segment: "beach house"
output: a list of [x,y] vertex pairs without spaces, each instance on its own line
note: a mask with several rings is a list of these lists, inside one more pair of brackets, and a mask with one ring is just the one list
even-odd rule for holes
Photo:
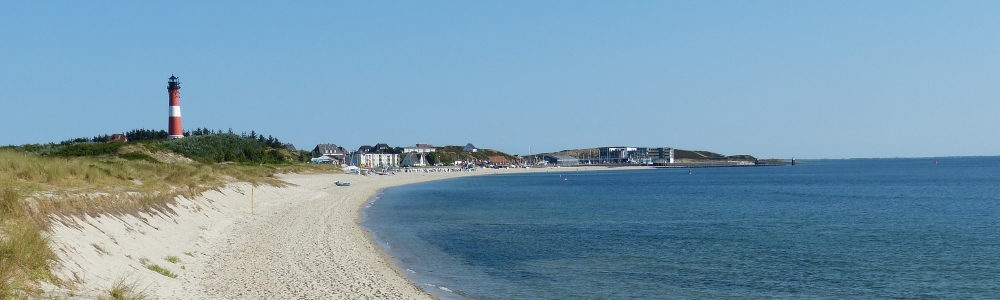
[[400,162],[400,166],[405,167],[422,167],[428,165],[426,158],[425,153],[412,152],[408,152],[403,154],[402,162]]
[[108,142],[118,142],[127,143],[128,139],[126,135],[122,133],[116,133],[111,135],[110,135],[108,139]]
[[436,148],[430,144],[417,144],[412,147],[403,147],[402,162],[401,160],[400,166],[411,167],[420,167],[429,165],[426,157],[428,153],[435,152]]
[[318,144],[311,152],[313,157],[312,162],[315,163],[328,163],[340,165],[346,161],[347,157],[347,150],[335,144]]

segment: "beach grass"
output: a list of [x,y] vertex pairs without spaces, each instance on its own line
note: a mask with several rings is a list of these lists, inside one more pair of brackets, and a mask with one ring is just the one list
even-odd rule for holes
[[170,255],[172,256],[166,256],[165,260],[171,263],[176,264],[180,262],[181,261],[179,257]]
[[0,299],[16,298],[30,290],[32,281],[52,278],[50,271],[50,262],[54,259],[54,255],[48,246],[48,241],[42,233],[41,229],[29,216],[29,210],[23,203],[20,194],[11,186],[0,188]]
[[38,295],[37,282],[45,281],[58,285],[65,284],[52,275],[50,269],[55,262],[55,257],[43,233],[53,221],[72,221],[73,218],[99,214],[118,215],[143,213],[154,214],[168,212],[176,197],[193,198],[208,190],[217,189],[231,182],[248,182],[254,185],[284,186],[288,184],[277,179],[276,174],[293,172],[304,173],[333,171],[331,167],[308,165],[263,165],[180,163],[163,163],[137,156],[126,159],[112,156],[80,157],[42,156],[8,149],[0,149],[0,299],[18,298],[22,295]]
[[146,288],[139,288],[138,282],[127,282],[125,278],[121,278],[112,285],[109,291],[109,295],[106,297],[98,298],[102,300],[142,300],[151,298],[146,293]]
[[174,273],[170,271],[170,270],[155,264],[148,264],[150,265],[146,265],[146,268],[150,270],[154,271],[164,276],[172,278],[177,278],[178,276]]

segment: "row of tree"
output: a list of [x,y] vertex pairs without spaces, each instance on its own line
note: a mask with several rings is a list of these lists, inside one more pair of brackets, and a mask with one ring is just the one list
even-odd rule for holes
[[265,164],[272,163],[286,163],[299,157],[283,154],[281,149],[272,148],[266,144],[266,138],[263,142],[260,135],[256,138],[227,133],[220,134],[208,134],[196,135],[181,139],[177,139],[161,142],[164,146],[187,157],[208,163],[232,162]]
[[[233,133],[232,129],[215,131],[205,128],[199,128],[183,133],[187,138],[168,140],[169,133],[164,130],[136,129],[124,133],[130,143],[146,143],[148,150],[150,146],[157,145],[196,160],[208,163],[232,162],[247,163],[282,163],[292,161],[307,161],[311,158],[307,152],[288,153],[283,142],[269,135],[267,136],[251,131],[248,135],[245,131],[238,135]],[[100,135],[90,138],[76,138],[63,141],[59,143],[37,144],[3,147],[42,155],[77,156],[114,155],[124,143],[108,143],[110,135]]]
[[[165,140],[170,136],[166,130],[135,129],[124,133],[128,140],[133,142]],[[278,149],[286,147],[281,141],[270,135],[266,137],[262,134],[257,134],[254,130],[250,134],[243,132],[239,136],[256,140],[263,145],[267,147]],[[60,143],[65,145],[70,144],[107,142],[111,135],[104,134],[95,136],[91,138],[76,138],[66,140]],[[222,130],[214,131],[207,128],[198,128],[184,132],[184,136],[198,136],[220,134],[235,134],[231,128],[226,133]]]

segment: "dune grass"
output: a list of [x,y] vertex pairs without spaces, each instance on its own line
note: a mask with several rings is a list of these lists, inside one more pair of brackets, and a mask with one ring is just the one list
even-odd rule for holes
[[21,298],[40,293],[36,287],[39,281],[46,281],[62,286],[49,270],[56,259],[43,233],[53,219],[100,214],[110,215],[170,212],[169,206],[177,196],[192,198],[207,190],[220,188],[228,183],[238,181],[261,185],[283,186],[287,184],[275,178],[275,174],[291,172],[327,172],[329,168],[306,165],[259,165],[180,163],[162,163],[147,159],[124,159],[111,156],[82,157],[41,156],[0,148],[0,299]]
[[125,278],[118,279],[109,290],[109,295],[106,297],[98,298],[102,300],[142,300],[151,298],[146,293],[146,288],[139,288],[139,284],[136,282],[127,282]]
[[174,273],[170,271],[170,270],[155,264],[145,265],[148,269],[156,272],[167,277],[173,278],[177,278],[178,276]]
[[171,255],[165,258],[165,260],[171,263],[176,264],[180,262],[181,261],[179,257]]
[[34,281],[53,278],[50,272],[50,262],[54,259],[54,255],[48,246],[48,241],[42,234],[41,228],[35,223],[28,210],[22,203],[20,194],[11,186],[0,188],[0,299],[20,298],[30,291]]

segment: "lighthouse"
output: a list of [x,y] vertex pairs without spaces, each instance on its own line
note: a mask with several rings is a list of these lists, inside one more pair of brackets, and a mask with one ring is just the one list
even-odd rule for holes
[[180,82],[178,81],[178,77],[172,75],[168,81],[169,106],[168,129],[168,139],[183,138],[183,134],[181,118],[181,113],[179,101],[180,95],[179,97]]

